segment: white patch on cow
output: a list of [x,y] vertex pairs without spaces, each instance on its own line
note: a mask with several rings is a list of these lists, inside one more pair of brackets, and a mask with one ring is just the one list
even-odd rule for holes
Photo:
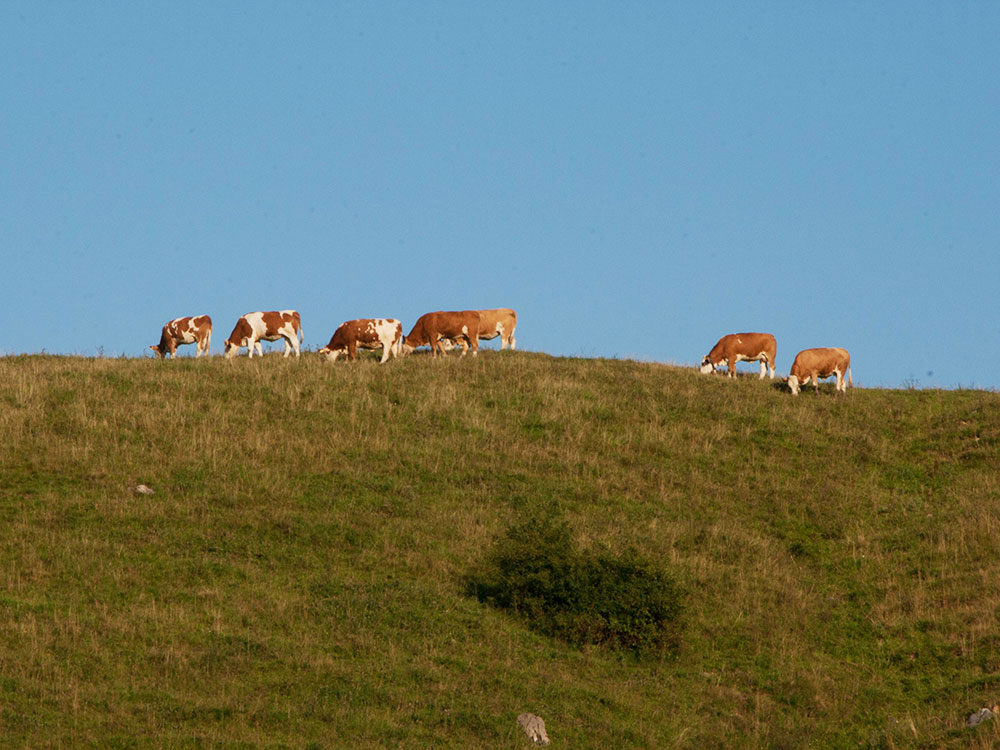
[[835,390],[838,392],[842,391],[846,393],[846,385],[842,371],[839,368],[835,368],[833,373],[836,377],[836,383]]
[[380,360],[380,364],[384,364],[388,359],[390,355],[395,357],[398,356],[397,349],[395,342],[399,321],[392,319],[378,319],[374,324],[370,324],[370,331],[377,339],[382,347],[382,355]]
[[273,341],[284,338],[284,357],[288,357],[294,348],[296,356],[300,356],[299,340],[292,322],[288,322],[277,328],[276,335],[261,337],[266,340]]

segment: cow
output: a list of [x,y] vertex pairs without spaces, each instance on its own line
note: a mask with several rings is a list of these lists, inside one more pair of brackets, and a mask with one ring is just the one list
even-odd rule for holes
[[196,358],[208,353],[210,348],[212,329],[212,322],[208,314],[190,317],[184,317],[171,320],[163,326],[159,344],[150,346],[158,358],[164,358],[169,354],[175,358],[178,345],[196,343]]
[[736,377],[735,364],[740,361],[760,361],[760,379],[764,378],[769,365],[771,379],[775,378],[776,341],[773,335],[766,333],[737,333],[723,336],[703,359],[699,371],[705,374],[713,372],[718,368],[728,367],[728,377]]
[[[513,309],[506,308],[478,310],[480,317],[479,340],[490,340],[500,336],[501,350],[508,347],[513,351],[516,347],[516,341],[514,335],[517,324],[517,314]],[[449,350],[454,347],[456,341],[451,339],[441,339],[445,350]],[[464,339],[459,338],[457,342],[462,348],[464,353],[468,347]]]
[[229,338],[225,343],[224,355],[227,360],[236,356],[242,347],[248,347],[248,357],[252,359],[255,347],[259,357],[263,354],[260,341],[275,341],[283,338],[285,343],[284,357],[288,357],[293,349],[297,358],[300,356],[300,342],[302,338],[301,322],[299,313],[293,310],[253,312],[240,317]]
[[467,310],[465,311],[443,311],[427,313],[418,318],[411,331],[401,342],[401,354],[408,355],[417,347],[427,345],[431,347],[432,354],[435,358],[439,349],[443,355],[445,350],[441,339],[463,340],[463,357],[470,346],[474,356],[478,354],[478,346],[480,322],[479,311]]
[[[848,385],[853,386],[850,357],[848,351],[842,348],[813,348],[801,351],[795,356],[787,382],[793,395],[797,395],[801,387],[812,381],[817,392],[820,379],[836,375],[836,391],[846,394]],[[847,376],[846,383],[844,378],[845,372]]]
[[346,353],[347,360],[357,359],[357,349],[376,349],[382,347],[381,364],[386,362],[390,355],[398,358],[402,331],[401,321],[394,319],[360,319],[343,322],[336,330],[327,345],[318,351],[330,362],[335,362],[340,353]]

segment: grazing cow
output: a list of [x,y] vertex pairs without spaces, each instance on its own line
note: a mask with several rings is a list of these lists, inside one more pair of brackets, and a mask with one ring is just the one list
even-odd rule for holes
[[436,357],[439,348],[443,355],[445,351],[442,339],[463,340],[463,357],[470,346],[474,356],[478,354],[478,346],[480,322],[479,311],[467,310],[463,311],[432,312],[424,314],[417,320],[410,333],[401,342],[401,354],[408,355],[417,347],[427,345],[431,347],[432,355]]
[[760,379],[764,378],[769,365],[771,378],[775,378],[776,341],[773,335],[766,333],[738,333],[723,336],[703,359],[700,368],[701,373],[710,373],[721,367],[728,367],[728,377],[736,377],[735,364],[740,361],[760,361]]
[[210,348],[212,325],[211,318],[207,315],[184,317],[171,320],[163,326],[159,344],[150,346],[158,358],[164,358],[167,354],[176,357],[176,350],[179,345],[197,343],[196,358],[208,353]]
[[[797,395],[801,387],[812,381],[817,392],[820,379],[836,375],[836,391],[846,393],[848,383],[853,387],[850,358],[848,351],[842,348],[814,348],[801,351],[795,356],[787,382],[793,395]],[[844,377],[846,371],[847,377],[846,384]]]
[[299,313],[293,310],[254,312],[241,316],[225,344],[224,356],[229,359],[235,356],[243,346],[248,348],[248,357],[252,358],[256,346],[257,356],[262,356],[261,340],[270,341],[284,339],[285,344],[284,357],[288,357],[293,349],[296,357],[300,356],[300,342],[302,338],[301,323]]
[[[501,342],[501,350],[508,347],[513,351],[516,347],[516,341],[514,335],[517,324],[517,314],[513,309],[505,308],[496,309],[478,310],[480,316],[479,339],[491,340],[499,335]],[[453,348],[456,342],[450,339],[441,339],[445,350]],[[463,349],[463,353],[468,347],[463,339],[458,339],[458,343]]]
[[345,353],[349,361],[357,358],[357,349],[375,349],[382,346],[382,356],[379,364],[385,363],[390,355],[398,358],[402,331],[401,322],[395,319],[361,319],[346,321],[337,328],[327,345],[318,351],[330,362],[335,362],[340,353]]

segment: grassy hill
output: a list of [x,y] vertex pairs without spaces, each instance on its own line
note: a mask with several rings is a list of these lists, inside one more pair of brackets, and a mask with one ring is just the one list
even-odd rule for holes
[[[484,352],[480,357],[326,364],[317,357],[157,361],[33,356],[0,358],[0,736],[5,747],[145,746],[394,747],[529,747],[514,718],[525,710],[543,716],[555,747],[987,748],[1000,742],[1000,721],[966,729],[965,716],[1000,696],[1000,393],[854,389],[838,399],[829,385],[793,398],[768,381],[701,376],[691,370],[625,361],[564,359],[523,352]],[[663,659],[566,645],[467,595],[462,580],[513,523],[541,509],[555,509],[582,548],[617,553],[632,548],[672,569],[685,595],[680,654]],[[129,490],[142,482],[156,490],[150,497]]]

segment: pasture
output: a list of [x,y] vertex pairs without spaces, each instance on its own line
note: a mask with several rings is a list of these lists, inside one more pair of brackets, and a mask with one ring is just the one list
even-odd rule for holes
[[[991,392],[854,389],[836,398],[829,382],[794,399],[776,381],[699,375],[695,370],[618,360],[554,358],[539,353],[483,350],[477,358],[414,356],[379,366],[372,356],[331,365],[318,356],[172,360],[25,356],[0,358],[0,738],[7,747],[530,747],[515,718],[526,710],[544,717],[554,747],[631,748],[988,748],[1000,742],[1000,721],[966,729],[965,716],[1000,697],[1000,394]],[[653,658],[551,640],[467,595],[462,580],[513,523],[541,508],[559,513],[582,548],[614,552],[634,549],[669,566],[684,593],[684,631],[676,656]],[[149,497],[129,490],[140,483],[155,490]]]

